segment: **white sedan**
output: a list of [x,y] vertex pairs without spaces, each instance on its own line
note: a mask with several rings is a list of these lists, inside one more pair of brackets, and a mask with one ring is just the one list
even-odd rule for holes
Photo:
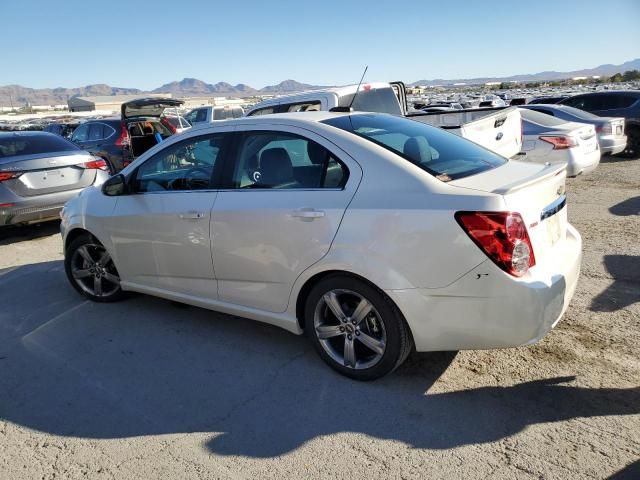
[[523,135],[521,160],[542,163],[567,163],[567,176],[573,177],[593,171],[599,165],[601,154],[595,127],[591,124],[573,122],[561,119],[530,109],[520,108]]
[[306,332],[322,358],[336,370],[355,379],[373,379],[393,371],[413,351],[501,348],[537,342],[560,320],[575,290],[581,262],[581,236],[566,220],[565,165],[545,165],[507,160],[449,132],[407,119],[383,114],[309,112],[235,119],[216,126],[189,130],[154,147],[100,188],[90,188],[64,206],[61,226],[68,279],[81,294],[96,302],[116,301],[128,291],[140,292],[273,324],[298,334]]

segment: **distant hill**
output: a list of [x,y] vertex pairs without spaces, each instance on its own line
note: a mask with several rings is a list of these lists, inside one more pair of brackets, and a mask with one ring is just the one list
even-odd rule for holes
[[123,95],[142,93],[140,89],[114,87],[104,84],[96,84],[75,88],[56,88],[38,89],[28,88],[17,85],[0,86],[0,106],[11,106],[12,104],[17,107],[25,106],[27,103],[31,105],[51,105],[66,104],[69,97],[82,96]]
[[613,74],[630,70],[640,70],[640,58],[617,65],[609,64],[601,65],[593,68],[564,72],[550,71],[546,71],[533,74],[523,74],[504,77],[481,77],[462,79],[443,79],[421,80],[409,84],[410,86],[421,85],[451,85],[455,83],[478,84],[482,84],[488,82],[504,82],[513,81],[534,82],[550,80],[559,80],[585,76],[612,76]]
[[[103,96],[123,94],[130,95],[149,93],[139,89],[114,87],[104,84],[97,84],[74,88],[55,88],[35,89],[14,85],[0,86],[0,107],[22,107],[26,105],[51,105],[66,104],[68,98],[76,96]],[[225,82],[211,84],[195,78],[185,78],[179,81],[170,82],[152,90],[151,93],[170,93],[175,97],[198,96],[222,96],[245,97],[264,94],[283,94],[325,87],[302,83],[289,79],[276,84],[257,89],[245,84],[232,85]],[[504,77],[484,77],[464,79],[445,79],[419,80],[408,85],[450,85],[454,83],[480,84],[495,81],[522,81],[529,82],[564,79],[573,77],[598,75],[608,76],[629,70],[640,70],[640,58],[619,65],[605,64],[594,68],[565,72],[550,71]]]

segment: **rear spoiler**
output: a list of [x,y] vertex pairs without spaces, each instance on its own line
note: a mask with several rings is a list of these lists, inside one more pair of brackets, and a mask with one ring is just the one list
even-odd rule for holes
[[566,163],[562,163],[560,164],[549,164],[542,170],[532,176],[501,187],[492,191],[494,193],[502,195],[509,194],[545,180],[562,174],[566,174]]

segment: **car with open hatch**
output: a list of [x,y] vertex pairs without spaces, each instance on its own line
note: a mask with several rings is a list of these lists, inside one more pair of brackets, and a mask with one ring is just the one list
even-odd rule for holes
[[512,347],[538,341],[557,324],[573,296],[580,271],[581,237],[566,219],[565,165],[548,165],[508,160],[450,132],[402,117],[376,113],[334,113],[323,111],[246,117],[187,131],[155,146],[99,188],[88,188],[64,207],[61,226],[67,276],[72,286],[85,297],[98,302],[116,301],[128,292],[139,292],[272,324],[297,334],[306,333],[322,359],[340,373],[359,380],[376,379],[398,368],[411,352]]

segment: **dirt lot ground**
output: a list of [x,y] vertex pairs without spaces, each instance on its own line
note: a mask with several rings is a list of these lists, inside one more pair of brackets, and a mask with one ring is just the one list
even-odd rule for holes
[[640,161],[605,160],[593,175],[568,181],[570,219],[584,237],[583,273],[574,299],[562,323],[538,345],[508,350],[417,355],[393,375],[375,383],[355,383],[335,374],[322,364],[305,339],[268,326],[140,295],[118,304],[98,305],[83,301],[67,284],[63,271],[60,239],[55,224],[3,232],[0,241],[0,479],[302,478],[568,478],[640,478]]

